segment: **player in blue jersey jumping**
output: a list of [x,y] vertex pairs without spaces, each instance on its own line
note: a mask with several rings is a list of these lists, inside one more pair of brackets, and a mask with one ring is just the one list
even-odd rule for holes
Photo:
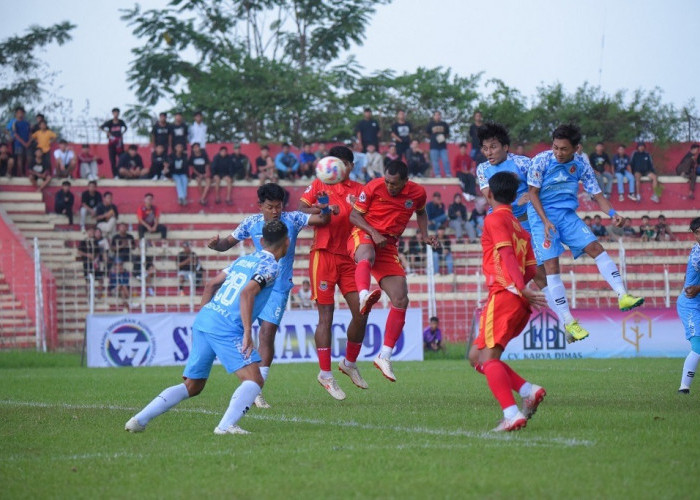
[[197,315],[192,328],[192,349],[183,373],[184,382],[166,389],[142,410],[126,423],[125,430],[132,432],[141,432],[152,419],[164,413],[183,400],[196,396],[204,389],[215,358],[219,360],[228,373],[235,373],[242,382],[233,394],[229,406],[221,420],[214,430],[214,434],[246,434],[236,423],[245,415],[262,388],[264,381],[259,368],[260,357],[254,348],[252,336],[252,324],[268,301],[280,271],[280,261],[287,252],[290,245],[287,226],[277,219],[266,223],[262,229],[262,249],[253,254],[242,256],[206,284],[202,301],[203,307]]
[[697,242],[692,248],[689,258],[682,292],[677,301],[677,312],[685,328],[685,335],[691,345],[691,350],[684,363],[679,393],[688,394],[700,359],[700,217],[691,220],[690,229]]
[[626,311],[644,304],[644,299],[628,294],[624,282],[616,265],[590,230],[577,215],[579,182],[582,181],[584,189],[593,197],[602,211],[611,217],[615,226],[621,227],[625,219],[615,211],[610,203],[603,195],[591,166],[583,156],[574,152],[581,141],[581,132],[575,125],[561,125],[553,133],[552,150],[543,152],[534,157],[528,174],[530,205],[528,209],[528,218],[531,228],[532,242],[538,265],[544,265],[548,288],[559,316],[564,321],[568,342],[580,341],[590,334],[572,317],[565,290],[560,274],[559,257],[564,251],[564,245],[568,246],[575,259],[584,253],[594,259],[600,272],[617,295],[620,310]]
[[[259,349],[262,360],[260,369],[264,380],[267,378],[274,354],[274,339],[287,305],[289,295],[294,285],[292,281],[296,239],[300,231],[306,226],[321,226],[327,224],[330,220],[331,209],[328,205],[328,195],[323,193],[317,199],[316,207],[321,208],[321,213],[312,215],[300,211],[282,212],[285,195],[283,188],[276,184],[270,183],[259,187],[257,193],[260,213],[247,217],[226,239],[220,239],[218,235],[211,239],[208,244],[209,248],[223,253],[247,238],[251,239],[256,249],[260,250],[263,224],[271,220],[280,220],[288,227],[290,243],[287,253],[280,261],[280,273],[267,304],[258,317],[260,323],[259,336]],[[270,408],[260,393],[254,402],[258,408]]]

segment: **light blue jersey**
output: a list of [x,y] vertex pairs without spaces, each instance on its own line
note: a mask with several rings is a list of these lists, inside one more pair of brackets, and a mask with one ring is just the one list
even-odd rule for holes
[[700,244],[696,243],[691,250],[687,266],[685,280],[682,290],[677,301],[677,310],[679,317],[684,325],[685,329],[686,338],[689,339],[694,336],[700,336],[700,294],[691,299],[685,296],[684,290],[688,287],[700,285]]
[[584,190],[590,194],[595,195],[601,192],[593,170],[588,161],[581,155],[575,154],[571,161],[563,164],[557,161],[551,150],[536,155],[532,160],[528,176],[528,185],[540,188],[539,197],[545,211],[549,217],[549,212],[557,209],[576,210],[579,205],[578,199],[579,181],[583,183]]
[[[311,215],[298,211],[293,212],[282,212],[280,219],[288,228],[288,234],[290,241],[289,248],[286,254],[279,262],[279,276],[275,284],[274,290],[286,296],[293,287],[293,263],[295,255],[295,246],[297,237],[299,233],[308,223]],[[265,222],[262,214],[255,214],[244,219],[241,223],[232,233],[233,238],[240,241],[251,238],[256,250],[262,250],[262,230]]]
[[518,202],[522,196],[528,192],[528,174],[531,162],[530,158],[509,153],[504,161],[497,165],[493,165],[487,161],[480,164],[477,168],[477,176],[480,190],[487,188],[489,179],[498,172],[512,172],[519,180],[519,184],[516,199],[512,205],[513,215],[520,220],[526,214],[528,203],[519,205]]

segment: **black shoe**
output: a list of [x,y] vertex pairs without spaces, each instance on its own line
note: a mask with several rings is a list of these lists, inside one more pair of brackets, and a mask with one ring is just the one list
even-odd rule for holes
[[680,394],[689,394],[690,392],[690,390],[686,388],[682,388],[684,389],[679,389],[678,392]]

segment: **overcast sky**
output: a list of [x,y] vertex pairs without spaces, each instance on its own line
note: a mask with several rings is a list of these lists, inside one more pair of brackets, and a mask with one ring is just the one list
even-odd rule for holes
[[[653,1],[599,0],[502,0],[494,2],[459,0],[395,0],[390,5],[379,7],[368,28],[364,45],[353,50],[359,63],[369,71],[385,68],[409,72],[420,66],[431,67],[441,65],[463,75],[484,71],[485,78],[499,78],[530,97],[541,83],[562,82],[569,91],[586,81],[601,85],[608,93],[619,89],[662,88],[666,100],[681,105],[697,95],[700,88],[700,66],[696,60],[700,34],[700,0]],[[42,56],[58,72],[59,95],[73,100],[76,112],[90,102],[90,115],[107,117],[112,106],[126,107],[137,102],[125,79],[132,48],[139,43],[119,18],[118,5],[131,6],[131,2],[111,2],[104,0],[24,0],[0,17],[0,39],[21,32],[32,24],[46,25],[66,19],[78,25],[72,41],[62,47],[51,46]],[[148,0],[140,2],[144,8],[163,6],[166,0]],[[604,51],[600,46],[605,33]]]

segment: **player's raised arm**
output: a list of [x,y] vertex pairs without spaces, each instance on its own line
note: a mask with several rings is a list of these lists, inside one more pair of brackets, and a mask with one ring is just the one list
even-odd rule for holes
[[315,207],[320,210],[318,213],[312,214],[308,221],[308,225],[313,226],[322,226],[328,224],[330,221],[332,210],[329,205],[329,195],[324,192],[319,192],[316,197],[316,202]]
[[363,213],[357,210],[357,208],[353,208],[349,217],[350,223],[364,231],[371,236],[373,241],[379,248],[383,248],[387,244],[387,240],[384,236],[365,220]]
[[227,272],[221,271],[216,277],[211,280],[207,281],[204,287],[203,293],[200,306],[205,306],[212,298],[227,278]]
[[223,239],[222,240],[218,234],[209,240],[207,246],[211,249],[220,252],[225,252],[239,243],[239,240],[230,235]]

